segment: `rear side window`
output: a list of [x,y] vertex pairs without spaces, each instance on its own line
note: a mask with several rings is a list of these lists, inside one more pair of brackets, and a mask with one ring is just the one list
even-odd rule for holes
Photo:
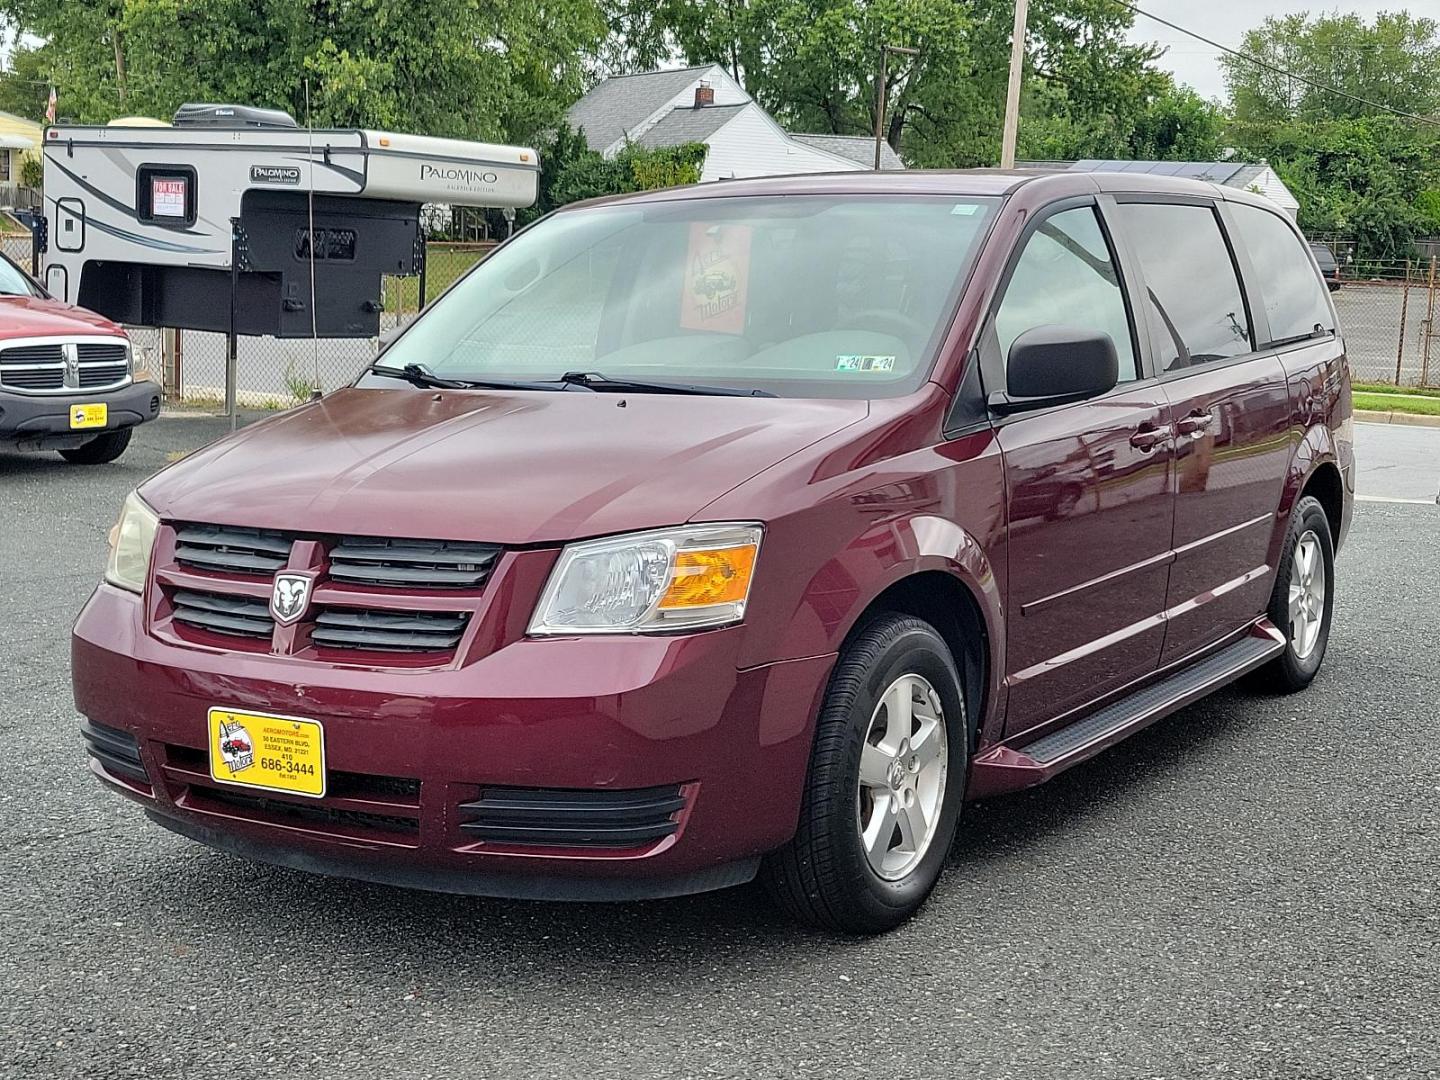
[[1118,206],[1119,215],[1146,278],[1152,337],[1159,370],[1169,372],[1245,354],[1253,350],[1252,336],[1236,270],[1213,209],[1206,206],[1152,203],[1123,203]]
[[1230,208],[1236,228],[1253,265],[1259,290],[1263,296],[1273,344],[1326,334],[1333,331],[1333,319],[1323,286],[1313,267],[1305,245],[1285,221],[1265,209],[1244,204],[1235,204]]
[[1028,238],[994,320],[1002,358],[1006,358],[1016,337],[1037,326],[1057,324],[1108,333],[1116,347],[1120,382],[1133,381],[1138,377],[1130,327],[1116,266],[1092,207],[1082,207],[1057,213],[1044,220]]

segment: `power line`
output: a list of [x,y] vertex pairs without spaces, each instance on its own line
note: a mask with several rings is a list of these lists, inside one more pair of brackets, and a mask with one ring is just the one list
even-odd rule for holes
[[1157,22],[1233,56],[1276,73],[1296,80],[1317,89],[1403,118],[1440,128],[1440,119],[1410,113],[1347,92],[1283,68],[1250,54],[1226,46],[1177,24],[1143,10],[1125,0],[1111,0],[1117,5]]

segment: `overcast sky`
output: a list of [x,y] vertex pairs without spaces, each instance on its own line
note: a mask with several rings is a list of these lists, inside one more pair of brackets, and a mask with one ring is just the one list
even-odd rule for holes
[[[1338,6],[1343,12],[1355,12],[1369,23],[1380,10],[1408,10],[1417,15],[1427,11],[1437,0],[1348,0],[1342,5],[1298,2],[1294,0],[1130,0],[1138,7],[1232,48],[1238,47],[1245,31],[1258,25],[1267,16],[1309,11],[1313,14],[1332,11]],[[1153,20],[1137,14],[1130,36],[1133,41],[1157,42],[1168,50],[1157,64],[1173,73],[1179,82],[1188,84],[1204,96],[1224,99],[1225,88],[1216,50]]]

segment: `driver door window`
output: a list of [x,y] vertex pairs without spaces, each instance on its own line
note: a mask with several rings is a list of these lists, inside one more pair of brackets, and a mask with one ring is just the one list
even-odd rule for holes
[[1130,325],[1115,263],[1093,207],[1080,207],[1056,213],[1044,220],[1030,236],[1015,267],[994,321],[1002,362],[1018,335],[1037,326],[1058,324],[1107,333],[1115,343],[1120,383],[1137,380],[1138,372]]

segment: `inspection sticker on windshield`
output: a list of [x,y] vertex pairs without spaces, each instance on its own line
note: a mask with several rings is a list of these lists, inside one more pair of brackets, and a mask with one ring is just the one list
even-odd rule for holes
[[842,354],[836,356],[836,372],[887,373],[893,371],[896,357],[892,355],[850,355]]
[[952,215],[967,216],[973,216],[980,208],[978,204],[968,203],[959,203],[953,205],[950,212]]

